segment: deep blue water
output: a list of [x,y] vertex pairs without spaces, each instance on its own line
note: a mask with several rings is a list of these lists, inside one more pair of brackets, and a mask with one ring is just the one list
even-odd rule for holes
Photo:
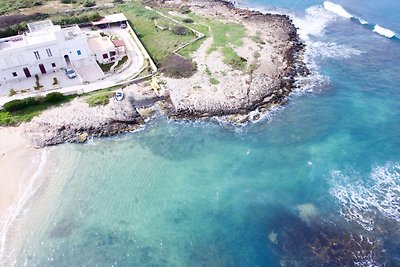
[[[307,40],[309,61],[321,76],[310,92],[293,96],[289,104],[268,120],[239,129],[210,122],[181,124],[168,122],[161,118],[153,122],[143,131],[114,138],[96,139],[89,145],[64,145],[48,151],[50,178],[29,209],[29,231],[21,251],[16,251],[17,265],[38,266],[352,266],[355,262],[362,266],[400,266],[400,64],[400,43],[377,34],[352,20],[337,16],[322,8],[323,1],[259,1],[248,2],[242,5],[290,13],[301,26]],[[378,3],[370,0],[336,1],[351,14],[400,33],[400,1],[390,0]]]

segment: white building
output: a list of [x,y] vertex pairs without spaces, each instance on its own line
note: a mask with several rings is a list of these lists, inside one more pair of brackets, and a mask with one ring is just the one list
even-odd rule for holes
[[78,26],[62,28],[58,25],[55,25],[49,20],[27,24],[29,30],[26,34],[0,39],[0,85],[5,82],[11,80],[31,77],[37,74],[42,74],[52,72],[58,69],[67,67],[69,64],[75,65],[91,56],[87,41],[87,37]]
[[96,35],[88,37],[88,44],[91,51],[95,56],[97,61],[101,64],[103,64],[115,61],[118,57],[118,56],[115,45],[114,44],[108,36],[101,36],[100,34],[96,34]]

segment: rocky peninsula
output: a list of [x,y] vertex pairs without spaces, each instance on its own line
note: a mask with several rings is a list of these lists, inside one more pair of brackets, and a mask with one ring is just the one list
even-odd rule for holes
[[[197,19],[206,21],[208,25],[220,25],[233,28],[239,27],[241,31],[223,33],[220,41],[212,32],[222,28],[208,26],[209,32],[191,56],[196,70],[188,76],[181,77],[171,76],[163,72],[163,65],[155,76],[162,88],[156,93],[148,82],[128,86],[123,89],[126,96],[123,101],[118,102],[113,99],[106,105],[91,107],[80,97],[67,104],[46,111],[23,126],[27,137],[36,146],[42,147],[67,142],[85,142],[89,136],[107,136],[136,129],[145,123],[156,112],[162,112],[169,118],[175,120],[193,120],[201,118],[221,117],[235,124],[239,124],[257,120],[273,108],[285,104],[289,95],[296,87],[296,77],[305,77],[310,73],[303,61],[305,46],[298,36],[296,28],[289,17],[285,15],[269,14],[237,8],[232,3],[223,1],[150,1],[149,6],[167,8],[171,16],[182,19]],[[190,14],[175,11],[183,8],[189,10]],[[173,56],[184,58],[176,52]]]

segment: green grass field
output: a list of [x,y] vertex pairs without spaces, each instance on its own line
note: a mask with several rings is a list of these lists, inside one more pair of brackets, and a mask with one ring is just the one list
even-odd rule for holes
[[5,13],[18,10],[22,8],[26,8],[31,7],[43,5],[46,1],[47,0],[1,0],[0,3],[0,15]]
[[[246,30],[244,26],[236,23],[225,23],[215,19],[211,19],[202,17],[192,13],[191,12],[190,16],[194,23],[192,27],[197,30],[202,31],[207,30],[207,35],[213,38],[213,43],[208,50],[209,54],[214,51],[219,51],[223,54],[224,58],[224,62],[232,67],[232,68],[244,71],[247,65],[246,60],[241,57],[235,52],[233,48],[242,46],[243,42],[242,40],[246,35]],[[200,44],[195,44],[190,49],[195,50]]]
[[191,33],[186,35],[178,35],[169,30],[158,30],[153,21],[160,19],[160,15],[154,11],[146,9],[143,5],[137,2],[132,2],[128,4],[117,6],[114,10],[119,12],[123,12],[130,22],[132,27],[142,42],[157,65],[161,64],[175,49],[184,44],[189,42],[195,38],[195,34]]
[[110,102],[109,101],[113,94],[113,92],[108,90],[103,90],[99,91],[91,93],[91,95],[86,98],[86,101],[90,107],[97,106],[106,105]]

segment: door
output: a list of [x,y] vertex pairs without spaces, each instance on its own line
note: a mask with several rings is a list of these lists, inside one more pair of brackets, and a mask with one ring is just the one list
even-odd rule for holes
[[23,68],[24,73],[27,78],[31,77],[31,74],[28,68]]
[[46,70],[43,64],[39,64],[39,67],[42,74],[45,74],[46,72]]

